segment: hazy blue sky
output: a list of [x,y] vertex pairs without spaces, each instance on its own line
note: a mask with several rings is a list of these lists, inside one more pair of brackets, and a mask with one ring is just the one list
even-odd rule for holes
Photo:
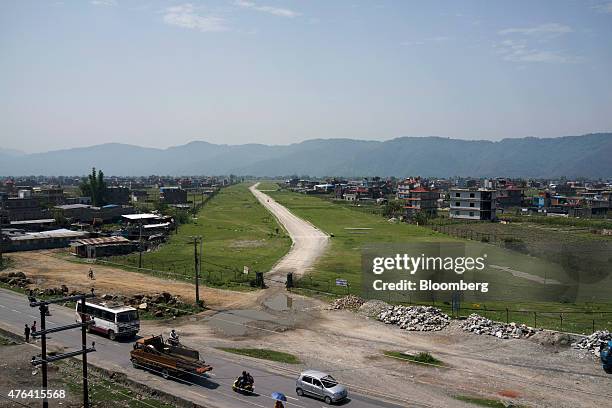
[[34,151],[116,142],[161,147],[180,144],[196,139],[229,144],[250,143],[286,144],[312,138],[344,137],[370,139],[433,135],[472,139],[493,139],[530,136],[546,137],[612,130],[612,2],[602,1],[356,1],[220,0],[183,2],[135,0],[49,1],[4,0],[0,5],[0,147]]

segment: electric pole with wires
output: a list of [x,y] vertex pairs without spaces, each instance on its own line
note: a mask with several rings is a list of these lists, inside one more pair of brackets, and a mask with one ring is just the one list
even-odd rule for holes
[[[87,354],[95,351],[95,342],[88,348],[86,344],[86,338],[87,326],[94,322],[87,318],[85,312],[86,308],[85,303],[87,298],[94,297],[93,288],[90,294],[83,294],[47,300],[37,300],[31,293],[28,297],[30,307],[38,307],[40,311],[40,318],[41,326],[40,330],[32,332],[32,337],[41,337],[41,357],[33,356],[30,363],[35,366],[42,365],[42,388],[44,394],[42,404],[43,408],[49,408],[47,392],[48,382],[48,364],[57,361],[67,358],[78,356],[82,356],[83,398],[83,408],[90,408],[89,397],[88,382],[87,359]],[[47,355],[47,334],[73,329],[81,328],[81,349],[51,356]],[[80,308],[80,313],[81,321],[74,324],[53,327],[48,329],[46,327],[46,317],[48,314],[50,304],[61,304],[72,301],[76,301]]]
[[[198,308],[201,307],[201,303],[199,293],[199,279],[201,272],[201,260],[202,254],[203,240],[202,236],[190,236],[194,246],[194,261],[195,283],[195,294],[196,304]],[[197,247],[199,243],[199,248]]]

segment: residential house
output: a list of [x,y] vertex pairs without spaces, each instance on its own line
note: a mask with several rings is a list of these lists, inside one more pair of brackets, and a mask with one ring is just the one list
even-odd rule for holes
[[407,219],[411,219],[420,214],[430,218],[436,217],[437,215],[439,192],[425,187],[418,187],[408,191],[407,195],[402,193],[403,198],[401,199],[405,201],[404,210],[404,215]]

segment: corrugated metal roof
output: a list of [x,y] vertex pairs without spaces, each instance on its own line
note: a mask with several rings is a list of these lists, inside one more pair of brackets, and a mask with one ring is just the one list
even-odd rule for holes
[[53,219],[35,219],[31,220],[13,221],[10,222],[10,225],[19,225],[38,224],[49,223],[53,223],[57,220]]
[[160,218],[160,216],[155,214],[146,213],[142,214],[126,214],[121,216],[129,220],[135,220],[152,219],[156,219]]
[[90,205],[82,204],[70,204],[66,205],[60,205],[55,207],[55,208],[64,210],[73,209],[88,208],[92,207]]
[[40,232],[28,233],[21,235],[13,236],[9,238],[13,241],[32,240],[39,239],[62,238],[78,238],[83,237],[88,235],[88,233],[68,230],[69,229],[59,229],[55,230]]
[[75,240],[74,244],[81,245],[96,245],[113,244],[117,244],[130,243],[130,240],[124,237],[120,236],[113,236],[109,237],[105,237],[93,238],[81,239]]
[[164,223],[162,223],[154,224],[143,225],[144,230],[145,229],[147,229],[160,228],[167,227],[171,224],[168,222]]

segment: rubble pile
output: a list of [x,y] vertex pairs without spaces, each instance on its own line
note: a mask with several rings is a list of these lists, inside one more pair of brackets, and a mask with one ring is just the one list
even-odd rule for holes
[[122,300],[125,304],[130,305],[140,310],[150,312],[156,317],[164,317],[165,315],[178,316],[189,313],[186,311],[182,311],[183,302],[178,295],[175,296],[167,292],[160,292],[162,293],[144,294],[138,294],[127,297],[112,297],[112,300]]
[[381,300],[369,300],[362,305],[359,309],[359,313],[366,316],[377,316],[384,310],[390,306],[389,304]]
[[0,282],[8,285],[12,287],[16,287],[23,288],[28,285],[33,283],[32,279],[26,277],[24,273],[20,271],[15,272],[8,272],[0,274]]
[[360,308],[365,302],[365,300],[357,296],[353,295],[348,295],[341,298],[335,299],[330,305],[329,309],[335,310],[348,309],[355,310]]
[[402,329],[410,331],[439,331],[446,327],[450,321],[450,317],[437,308],[428,306],[390,306],[378,313],[378,319],[384,323],[397,325]]
[[494,321],[474,313],[469,316],[461,325],[462,329],[476,334],[491,335],[501,339],[518,338],[528,338],[537,333],[535,329],[524,324],[518,324],[513,322],[506,324],[506,323]]
[[595,332],[589,336],[585,337],[579,341],[572,343],[570,347],[577,349],[590,350],[594,355],[599,355],[601,347],[607,343],[607,342],[612,340],[612,333],[606,330],[603,330]]
[[[108,294],[104,294],[98,297],[106,301],[110,301],[134,307],[142,311],[150,312],[154,317],[179,316],[190,313],[179,295],[173,295],[167,292],[160,293],[146,294],[138,294],[130,296]],[[42,288],[36,287],[31,288],[31,294],[36,297],[53,297],[72,296],[82,293],[75,291],[70,291],[66,285],[62,285],[58,287]],[[29,285],[34,283],[32,279],[26,277],[23,272],[18,271],[16,272],[7,272],[0,274],[0,282],[13,287],[25,288]]]

